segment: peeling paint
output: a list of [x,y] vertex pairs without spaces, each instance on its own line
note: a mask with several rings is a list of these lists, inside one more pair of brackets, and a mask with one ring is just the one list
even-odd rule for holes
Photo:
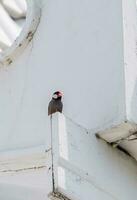
[[[26,20],[24,27],[21,32],[19,36],[15,41],[12,46],[5,51],[4,50],[3,54],[0,54],[0,61],[1,67],[9,65],[15,60],[17,59],[17,58],[31,41],[32,40],[35,33],[39,24],[41,16],[41,9],[37,4],[37,2],[32,0],[28,0],[28,8]],[[9,55],[11,57],[7,59],[6,59]],[[32,9],[30,12],[29,9]]]
[[12,62],[13,62],[11,58],[8,58],[6,61],[9,66]]
[[26,38],[28,41],[29,42],[33,39],[34,33],[33,31],[29,31],[26,37]]

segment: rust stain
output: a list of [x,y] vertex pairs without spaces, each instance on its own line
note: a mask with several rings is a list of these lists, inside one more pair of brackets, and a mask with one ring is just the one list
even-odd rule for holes
[[52,199],[51,200],[61,199],[59,200],[72,200],[62,194],[59,192],[57,191],[52,193],[48,196]]
[[20,43],[19,46],[20,48],[22,45],[22,43]]
[[31,31],[29,31],[26,37],[26,39],[30,42],[32,40],[34,33]]
[[11,58],[9,58],[5,61],[8,62],[6,63],[10,65],[13,61],[12,62]]

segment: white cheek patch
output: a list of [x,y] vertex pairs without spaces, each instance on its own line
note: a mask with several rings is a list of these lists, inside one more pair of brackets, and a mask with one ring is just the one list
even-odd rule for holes
[[58,98],[57,94],[54,94],[52,97],[52,98],[57,99]]

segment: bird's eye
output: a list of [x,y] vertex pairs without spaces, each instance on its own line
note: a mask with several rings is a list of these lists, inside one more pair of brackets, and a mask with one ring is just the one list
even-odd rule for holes
[[57,99],[58,97],[58,95],[57,94],[53,94],[52,98]]

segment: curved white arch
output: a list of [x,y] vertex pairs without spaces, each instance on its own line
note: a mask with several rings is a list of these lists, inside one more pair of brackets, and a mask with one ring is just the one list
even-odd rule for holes
[[17,38],[16,39],[11,46],[2,52],[1,51],[0,58],[0,67],[11,64],[15,60],[18,55],[20,55],[23,50],[32,39],[35,32],[39,23],[41,14],[41,10],[39,4],[39,2],[35,0],[27,0],[27,11],[26,20],[23,27],[21,32]]

